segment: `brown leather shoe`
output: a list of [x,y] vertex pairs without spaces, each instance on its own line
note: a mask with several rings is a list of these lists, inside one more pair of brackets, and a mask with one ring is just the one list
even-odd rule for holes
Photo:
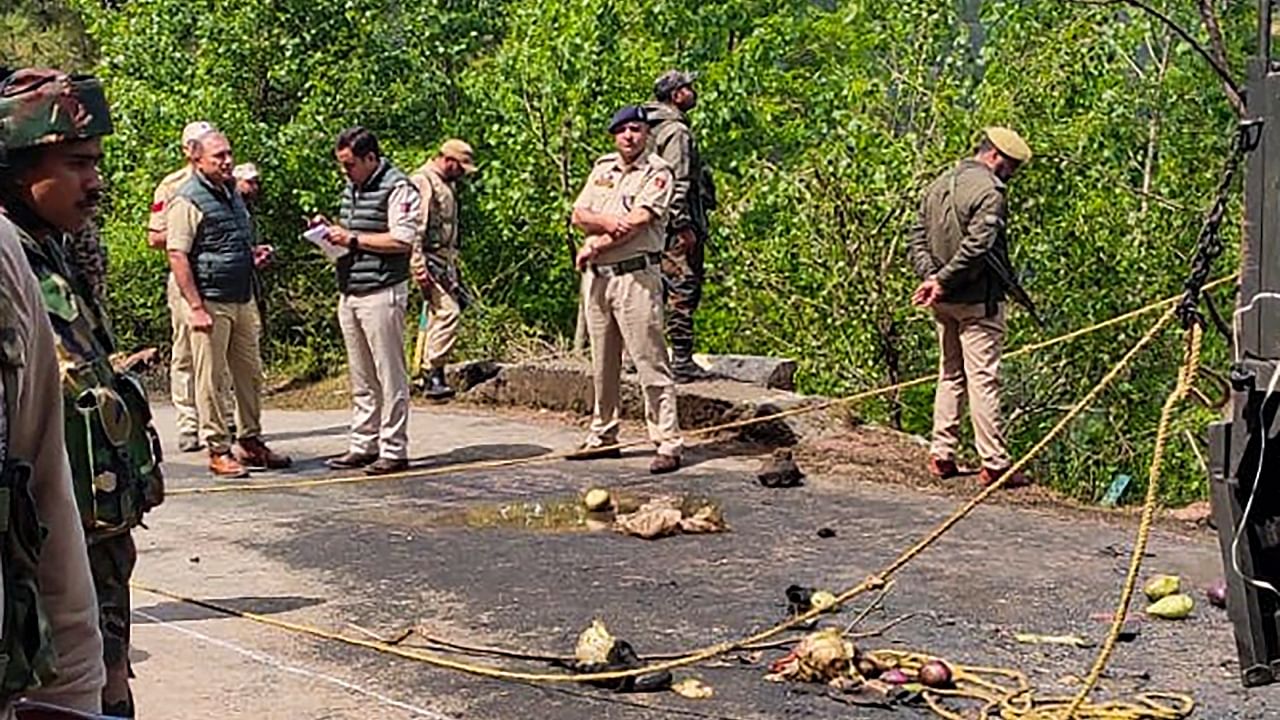
[[680,468],[681,462],[679,457],[659,453],[652,460],[649,467],[650,474],[663,474],[673,472]]
[[348,452],[343,455],[326,460],[326,466],[332,469],[343,470],[362,468],[369,465],[377,460],[378,456],[375,454]]
[[[992,484],[999,480],[1007,471],[1007,469],[995,470],[983,466],[979,476],[979,480],[984,487]],[[1030,479],[1020,471],[1010,477],[1001,486],[1002,489],[1010,489],[1024,487],[1031,485],[1032,483]]]
[[364,469],[364,474],[373,476],[389,474],[401,472],[407,470],[409,465],[407,459],[397,459],[381,457],[370,464]]
[[943,480],[953,478],[959,475],[959,470],[957,464],[952,459],[944,459],[931,455],[929,459],[929,472],[936,478]]
[[282,469],[290,467],[292,463],[291,458],[273,451],[258,437],[240,439],[233,447],[232,451],[238,461],[246,467],[252,470],[267,470]]
[[215,453],[210,452],[209,469],[215,476],[230,478],[241,478],[248,477],[249,473],[248,469],[234,458],[230,452]]

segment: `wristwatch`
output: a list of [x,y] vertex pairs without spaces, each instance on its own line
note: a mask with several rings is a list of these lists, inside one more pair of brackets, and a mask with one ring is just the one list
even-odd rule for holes
[[359,250],[359,236],[355,233],[351,233],[349,237],[349,249],[354,252]]

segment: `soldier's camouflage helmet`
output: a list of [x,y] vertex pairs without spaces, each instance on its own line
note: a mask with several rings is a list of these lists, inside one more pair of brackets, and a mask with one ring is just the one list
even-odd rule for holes
[[57,70],[42,68],[28,68],[17,71],[0,81],[0,152],[62,142],[85,139],[111,134],[113,128],[104,91],[99,80],[91,76],[69,75]]

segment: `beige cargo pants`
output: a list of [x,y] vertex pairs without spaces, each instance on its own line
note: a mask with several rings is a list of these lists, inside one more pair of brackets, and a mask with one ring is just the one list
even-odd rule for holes
[[591,350],[595,399],[593,416],[586,444],[587,448],[616,444],[619,430],[621,360],[624,347],[635,362],[644,398],[645,418],[649,436],[660,454],[680,456],[683,445],[679,432],[676,392],[664,341],[662,280],[658,266],[651,266],[642,270],[612,277],[598,275],[590,270],[584,273],[582,289]]
[[[228,452],[232,440],[254,438],[261,435],[261,399],[264,378],[259,344],[261,327],[256,303],[251,300],[243,303],[205,302],[206,310],[214,321],[211,332],[189,332],[195,375],[195,400],[199,417],[200,441],[213,453]],[[224,399],[233,389],[235,395],[237,438],[231,438],[228,431],[229,416],[225,414]],[[189,322],[187,306],[183,301],[184,322]]]
[[347,352],[353,408],[349,451],[353,453],[374,455],[395,460],[408,458],[409,387],[404,344],[405,321],[409,293],[407,281],[363,295],[339,295],[338,316]]
[[[171,349],[170,380],[171,400],[175,408],[177,429],[180,435],[199,435],[199,417],[196,404],[196,382],[189,327],[185,318],[185,303],[171,273],[167,279],[166,298],[171,317]],[[229,419],[234,417],[235,403],[229,376],[226,383],[226,391],[221,397],[221,406],[224,416]]]
[[933,308],[941,350],[939,374],[934,407],[931,454],[939,459],[954,460],[960,443],[959,430],[966,399],[969,403],[976,444],[983,466],[992,470],[1003,470],[1011,465],[1003,432],[1000,404],[1000,363],[1006,329],[1005,305],[1000,303],[994,316],[987,317],[985,304],[961,304],[939,303]]

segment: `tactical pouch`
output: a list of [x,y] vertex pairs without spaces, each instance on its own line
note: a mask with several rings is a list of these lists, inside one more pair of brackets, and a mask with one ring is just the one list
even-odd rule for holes
[[[159,439],[150,423],[150,411],[140,387],[130,376],[121,374],[112,376],[114,387],[91,387],[76,397],[75,408],[83,423],[83,442],[68,442],[69,447],[83,452],[81,469],[92,479],[91,500],[92,531],[90,541],[140,524],[143,513],[163,502],[163,479],[159,465]],[[80,464],[73,459],[73,469]]]

